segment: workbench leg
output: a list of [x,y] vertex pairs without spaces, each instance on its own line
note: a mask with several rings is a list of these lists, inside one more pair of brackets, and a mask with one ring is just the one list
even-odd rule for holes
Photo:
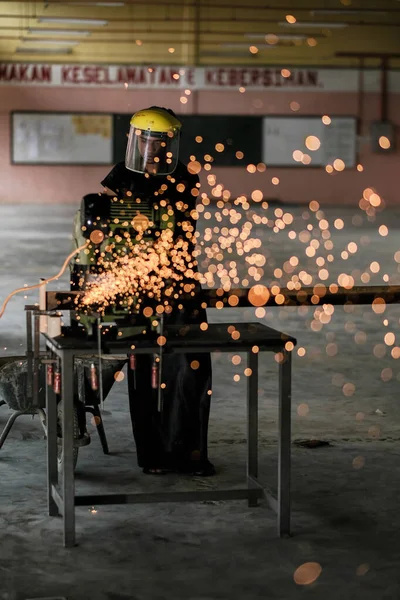
[[50,516],[59,516],[59,511],[52,495],[52,485],[57,486],[58,482],[57,439],[57,397],[53,390],[53,387],[46,382],[46,414],[47,460],[47,482],[48,504],[48,512]]
[[283,360],[279,365],[279,444],[278,467],[278,535],[281,537],[285,535],[290,535],[290,495],[291,473],[291,352],[283,351]]
[[[250,478],[258,478],[258,354],[251,351],[248,355],[247,365],[251,372],[247,379],[247,480],[249,489],[254,489],[254,484]],[[257,506],[259,500],[248,498],[248,506]]]
[[73,428],[74,418],[74,376],[73,363],[74,357],[72,351],[63,351],[61,359],[61,387],[63,407],[62,416],[62,434],[63,456],[63,492],[64,512],[63,516],[64,522],[64,547],[71,547],[75,545],[75,493],[74,470],[73,458],[74,436]]

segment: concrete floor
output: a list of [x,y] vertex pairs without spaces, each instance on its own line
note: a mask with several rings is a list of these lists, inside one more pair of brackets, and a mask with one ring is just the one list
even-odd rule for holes
[[[339,307],[320,331],[312,331],[313,309],[304,314],[297,309],[269,308],[263,321],[296,337],[306,356],[294,355],[293,400],[293,440],[316,438],[329,441],[331,445],[310,450],[293,445],[293,538],[282,540],[276,539],[274,514],[264,505],[249,509],[244,501],[81,508],[77,510],[78,547],[66,551],[62,546],[61,520],[46,515],[45,466],[45,444],[38,420],[22,416],[0,453],[1,498],[0,600],[18,600],[54,596],[77,600],[210,600],[238,598],[294,599],[305,595],[318,599],[397,600],[400,596],[400,546],[397,535],[400,524],[397,502],[400,425],[399,392],[400,369],[383,338],[390,331],[398,337],[400,307],[392,304],[379,316],[366,305],[349,312]],[[227,354],[213,359],[214,380],[210,435],[210,457],[218,469],[217,477],[208,479],[168,476],[159,479],[144,476],[138,468],[128,415],[126,382],[116,383],[106,403],[105,423],[112,455],[104,457],[95,434],[89,447],[81,449],[76,473],[78,493],[102,490],[208,489],[242,484],[245,468],[245,383],[242,368],[233,366]],[[0,303],[11,290],[57,273],[70,248],[70,227],[74,206],[0,206],[4,250],[0,267]],[[373,260],[381,264],[380,272],[371,276],[370,284],[381,284],[386,273],[392,283],[399,283],[398,267],[393,255],[400,249],[398,212],[385,210],[371,223],[360,209],[325,209],[332,232],[334,262],[329,265],[329,283],[341,273],[353,273],[356,285]],[[260,370],[260,478],[275,486],[277,409],[277,366],[271,355],[265,355]],[[264,225],[256,225],[252,234],[264,240],[261,251],[270,257],[262,281],[270,282],[276,269],[292,256],[299,256],[300,264],[296,269],[316,273],[315,258],[305,256],[306,244],[287,238],[288,229],[276,234]],[[37,292],[12,298],[0,323],[1,355],[15,355],[25,349],[23,304],[37,301]],[[230,322],[257,320],[253,309],[209,311],[209,321]],[[315,217],[302,207],[287,207],[296,219],[290,228],[300,233],[308,223],[318,224]],[[340,255],[350,241],[357,242],[359,250],[344,261]],[[305,563],[318,563],[323,570],[315,580],[310,569]],[[382,238],[377,229],[383,222],[389,226],[389,235]],[[340,217],[346,222],[343,230],[333,229],[333,221]],[[51,285],[51,289],[65,289],[67,276]],[[9,410],[0,407],[0,427],[4,426]],[[237,257],[241,279],[245,271],[243,257]],[[199,225],[199,230],[218,224],[212,219]],[[237,384],[232,380],[235,372],[243,375]],[[301,585],[303,572],[312,583]]]

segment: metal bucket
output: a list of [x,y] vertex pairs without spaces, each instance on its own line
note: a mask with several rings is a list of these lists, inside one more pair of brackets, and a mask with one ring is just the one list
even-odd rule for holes
[[[27,366],[28,361],[26,356],[9,356],[7,357],[0,357],[0,401],[6,402],[10,409],[17,411],[27,411],[34,407],[29,392]],[[39,383],[38,408],[45,408],[45,369],[44,365],[40,365],[39,370]]]
[[[75,395],[84,405],[92,406],[100,403],[100,398],[99,391],[94,391],[91,386],[90,367],[93,362],[98,369],[98,355],[85,355],[76,357],[74,366],[75,374]],[[112,358],[104,357],[102,360],[102,373],[103,399],[105,400],[111,389],[115,381],[115,373],[122,370],[128,359],[126,358]]]
[[[27,411],[34,407],[29,394],[27,367],[28,362],[26,356],[11,356],[7,357],[0,357],[0,401],[6,402],[10,409],[18,411]],[[100,399],[98,391],[91,390],[90,367],[93,362],[98,368],[98,356],[94,355],[76,356],[74,368],[75,373],[74,382],[74,397],[86,405],[92,406],[99,403]],[[110,391],[115,380],[115,373],[121,370],[128,359],[124,358],[102,359],[103,398],[105,399]],[[45,394],[46,378],[46,365],[39,364],[39,381],[38,408],[45,408],[46,404]]]

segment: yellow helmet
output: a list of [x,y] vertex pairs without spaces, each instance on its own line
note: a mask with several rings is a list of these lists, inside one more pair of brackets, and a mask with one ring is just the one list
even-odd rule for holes
[[130,121],[130,125],[138,129],[145,131],[149,130],[158,133],[163,133],[179,131],[181,130],[182,125],[180,121],[165,109],[159,108],[150,108],[148,109],[140,110],[133,115]]
[[171,173],[175,170],[178,163],[179,141],[182,124],[175,116],[165,109],[157,107],[150,108],[139,111],[132,116],[130,123],[130,129],[125,159],[125,165],[127,169],[141,173],[148,173],[152,175],[166,175]]

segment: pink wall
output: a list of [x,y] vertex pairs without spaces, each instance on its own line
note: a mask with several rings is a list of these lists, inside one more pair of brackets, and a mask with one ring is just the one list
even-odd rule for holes
[[[15,110],[79,111],[119,113],[132,113],[143,106],[155,104],[169,107],[178,112],[210,114],[293,114],[289,105],[293,100],[301,104],[297,116],[302,114],[357,115],[358,94],[335,92],[289,92],[247,91],[243,93],[232,91],[194,91],[184,107],[179,101],[180,93],[176,91],[97,89],[48,88],[27,86],[0,86],[0,154],[1,176],[0,203],[78,203],[84,194],[101,189],[99,182],[108,171],[108,167],[44,166],[14,166],[10,164],[10,111]],[[253,189],[262,189],[265,198],[278,198],[284,202],[307,203],[314,198],[322,204],[357,204],[365,187],[374,187],[388,205],[400,204],[400,196],[397,190],[399,165],[398,154],[384,155],[370,154],[367,142],[361,149],[359,159],[365,168],[362,173],[350,169],[340,173],[328,174],[322,169],[289,169],[269,168],[263,173],[248,174],[245,168],[214,168],[218,182],[230,190],[233,198],[241,194],[250,195]],[[368,122],[379,118],[379,94],[370,93],[365,96],[364,107],[365,131],[368,131]],[[400,94],[391,94],[389,102],[389,118],[400,127],[400,116],[397,110],[400,100]],[[271,177],[278,177],[280,181],[278,187],[272,184]],[[400,147],[399,135],[396,147]]]

